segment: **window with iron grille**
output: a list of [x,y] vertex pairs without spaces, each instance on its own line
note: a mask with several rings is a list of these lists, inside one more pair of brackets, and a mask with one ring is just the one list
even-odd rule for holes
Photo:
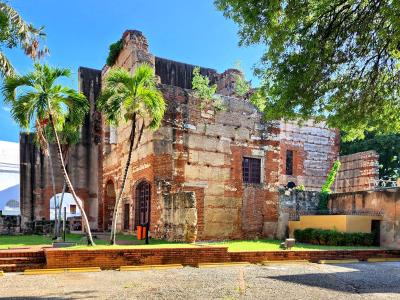
[[286,175],[293,175],[293,150],[287,150],[286,153]]
[[261,159],[255,158],[244,157],[243,160],[242,166],[243,178],[243,182],[246,183],[250,183],[257,184],[261,183]]

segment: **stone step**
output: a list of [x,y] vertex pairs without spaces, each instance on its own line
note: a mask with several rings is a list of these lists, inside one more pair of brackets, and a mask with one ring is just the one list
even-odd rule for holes
[[22,263],[20,264],[0,264],[0,270],[6,272],[22,272],[29,269],[40,269],[45,267],[45,263]]
[[24,250],[26,251],[20,250],[0,250],[0,258],[6,258],[13,257],[11,258],[20,257],[44,257],[44,251],[40,250],[30,251]]
[[0,258],[0,265],[5,264],[17,264],[36,263],[45,263],[45,258],[43,257],[7,257],[5,258]]

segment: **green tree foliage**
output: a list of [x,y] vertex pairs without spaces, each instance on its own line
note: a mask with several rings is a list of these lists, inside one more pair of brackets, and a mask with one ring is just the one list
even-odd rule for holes
[[222,100],[220,96],[216,94],[217,88],[217,84],[210,85],[210,81],[208,77],[200,74],[200,68],[196,67],[193,71],[192,88],[195,92],[196,97],[197,97],[201,100],[200,107],[203,110],[207,109],[211,106],[217,111],[224,110],[224,106]]
[[109,49],[109,53],[106,62],[107,66],[108,66],[112,67],[115,63],[119,55],[119,54],[123,48],[123,40],[121,39],[116,42],[110,45]]
[[20,47],[24,50],[25,54],[33,58],[39,58],[48,52],[47,47],[41,50],[39,47],[39,40],[43,38],[45,35],[42,28],[36,28],[31,24],[26,23],[18,13],[16,10],[15,10],[4,1],[0,1],[0,75],[13,75],[15,72],[11,63],[5,55],[3,49],[7,48],[11,49],[16,47]]
[[136,125],[138,119],[142,119],[142,125],[138,135],[136,148],[138,147],[145,126],[145,122],[148,122],[148,126],[153,129],[157,129],[160,125],[166,109],[166,105],[163,95],[157,88],[156,83],[156,79],[153,68],[146,64],[142,64],[136,69],[134,74],[132,75],[126,70],[122,68],[114,68],[110,70],[105,79],[105,87],[97,103],[98,107],[103,113],[107,121],[111,124],[118,125],[122,118],[131,123],[130,145],[120,190],[114,207],[110,243],[115,245],[118,212],[123,193],[126,185],[128,173],[136,137]]
[[247,81],[246,81],[244,72],[241,66],[241,65],[240,61],[236,62],[236,63],[234,68],[240,71],[242,75],[236,74],[234,75],[235,79],[235,93],[240,96],[242,97],[246,95],[250,90],[251,86],[249,82]]
[[380,178],[387,180],[395,180],[400,177],[400,135],[393,134],[391,135],[375,135],[367,133],[365,139],[342,143],[341,148],[341,154],[344,155],[351,154],[359,152],[371,150],[375,150],[379,155],[379,172]]
[[382,133],[400,133],[400,119],[398,115],[400,107],[399,63],[400,57],[400,1],[384,0],[294,0],[272,1],[222,0],[216,0],[215,4],[225,15],[240,25],[240,45],[263,43],[267,49],[256,72],[264,81],[254,102],[262,105],[267,119],[307,119],[313,117],[319,120],[326,119],[329,126],[340,128],[347,133],[346,139],[362,138],[366,131]]
[[34,71],[22,76],[16,75],[5,78],[2,90],[6,102],[11,105],[11,114],[14,120],[23,128],[29,130],[32,123],[35,124],[36,132],[42,148],[48,147],[48,141],[45,131],[47,126],[50,126],[55,140],[64,178],[77,206],[81,212],[84,226],[88,235],[88,243],[94,245],[88,220],[85,212],[78,199],[67,172],[62,152],[60,140],[57,132],[62,131],[67,116],[83,116],[89,111],[89,105],[85,96],[72,89],[56,83],[57,79],[61,77],[69,77],[71,72],[67,69],[55,68],[37,63],[34,66]]
[[319,210],[323,211],[328,209],[327,205],[328,203],[329,194],[331,193],[331,188],[335,180],[340,168],[341,164],[339,160],[336,160],[333,165],[332,168],[328,174],[328,175],[324,184],[321,189],[320,196],[320,200],[318,204],[318,210]]

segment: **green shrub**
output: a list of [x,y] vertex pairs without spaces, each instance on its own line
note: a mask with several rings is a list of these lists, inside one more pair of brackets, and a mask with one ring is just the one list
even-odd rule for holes
[[309,228],[302,230],[297,228],[294,232],[294,236],[297,242],[314,244],[317,245],[342,246],[372,246],[374,239],[372,233],[345,233],[339,232],[335,230],[326,230],[320,229]]

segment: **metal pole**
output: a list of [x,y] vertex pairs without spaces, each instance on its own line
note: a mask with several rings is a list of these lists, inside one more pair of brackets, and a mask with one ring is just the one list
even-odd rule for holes
[[148,244],[149,244],[149,222],[147,222],[146,225],[146,238],[145,243]]
[[66,207],[64,207],[64,211],[63,226],[63,240],[65,243],[66,237]]

